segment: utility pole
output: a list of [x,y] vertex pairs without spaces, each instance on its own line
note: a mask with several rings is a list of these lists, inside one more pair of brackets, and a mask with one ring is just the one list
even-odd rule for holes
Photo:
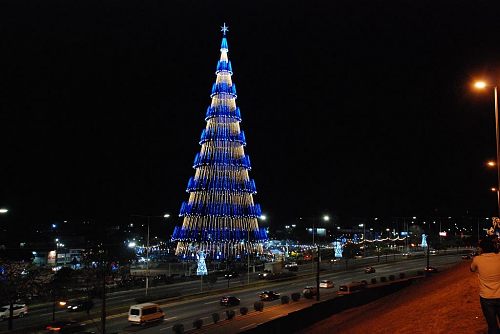
[[102,329],[101,334],[106,334],[106,267],[105,260],[103,260],[102,265],[102,298],[101,319],[101,325]]
[[146,256],[146,280],[145,293],[146,297],[148,295],[149,281],[149,273],[150,275],[149,268],[149,257],[150,237],[150,216],[147,216],[147,237]]
[[320,247],[318,244],[317,249],[317,254],[318,252],[317,261],[319,262],[317,262],[316,281],[316,285],[317,291],[316,300],[319,301],[320,299]]

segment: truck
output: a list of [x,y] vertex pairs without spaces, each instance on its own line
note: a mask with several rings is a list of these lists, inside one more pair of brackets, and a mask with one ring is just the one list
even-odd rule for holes
[[283,263],[281,262],[268,262],[270,263],[265,263],[263,272],[259,274],[259,278],[262,279],[272,279],[278,276],[282,271],[283,267]]

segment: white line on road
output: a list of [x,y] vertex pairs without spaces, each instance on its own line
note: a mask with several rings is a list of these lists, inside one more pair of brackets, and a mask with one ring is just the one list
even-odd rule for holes
[[174,317],[166,318],[163,320],[166,321],[172,320],[177,318],[175,315]]
[[242,330],[248,328],[249,328],[255,325],[257,323],[252,323],[248,325],[240,328],[240,330]]
[[219,301],[216,300],[217,301],[213,301],[204,303],[205,305],[219,302]]
[[173,327],[174,326],[168,326],[170,327],[160,328],[160,331],[167,330]]

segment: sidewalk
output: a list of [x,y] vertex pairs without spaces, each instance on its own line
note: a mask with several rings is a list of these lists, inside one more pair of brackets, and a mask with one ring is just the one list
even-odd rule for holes
[[436,274],[430,278],[422,280],[407,288],[366,305],[345,311],[330,317],[297,333],[302,334],[318,334],[331,333],[354,334],[360,333],[383,334],[425,334],[429,333],[480,334],[487,334],[487,326],[482,314],[479,302],[479,290],[476,274],[469,272],[470,260],[464,262],[443,272]]

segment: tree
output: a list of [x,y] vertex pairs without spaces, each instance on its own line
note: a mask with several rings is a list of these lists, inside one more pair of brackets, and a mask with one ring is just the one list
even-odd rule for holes
[[205,119],[207,124],[202,133],[200,142],[201,148],[194,161],[195,175],[188,182],[187,190],[190,194],[189,201],[182,203],[180,214],[183,218],[182,226],[175,227],[172,237],[177,243],[176,254],[191,258],[200,251],[204,251],[208,258],[218,260],[243,257],[252,252],[262,253],[262,241],[267,239],[266,231],[258,226],[258,219],[261,214],[260,206],[254,203],[253,196],[256,192],[255,182],[249,178],[250,160],[243,150],[246,143],[244,132],[240,130],[241,115],[236,103],[236,89],[231,78],[233,73],[231,63],[228,58],[228,45],[226,37],[227,28],[224,24],[220,58],[216,71],[217,79],[212,88],[211,103],[207,110]]
[[39,291],[41,285],[38,279],[38,268],[30,262],[20,261],[16,261],[10,258],[8,260],[5,253],[0,254],[0,300],[6,301],[10,307],[10,312],[8,320],[8,329],[13,330],[13,306],[16,302],[20,302],[34,291]]

